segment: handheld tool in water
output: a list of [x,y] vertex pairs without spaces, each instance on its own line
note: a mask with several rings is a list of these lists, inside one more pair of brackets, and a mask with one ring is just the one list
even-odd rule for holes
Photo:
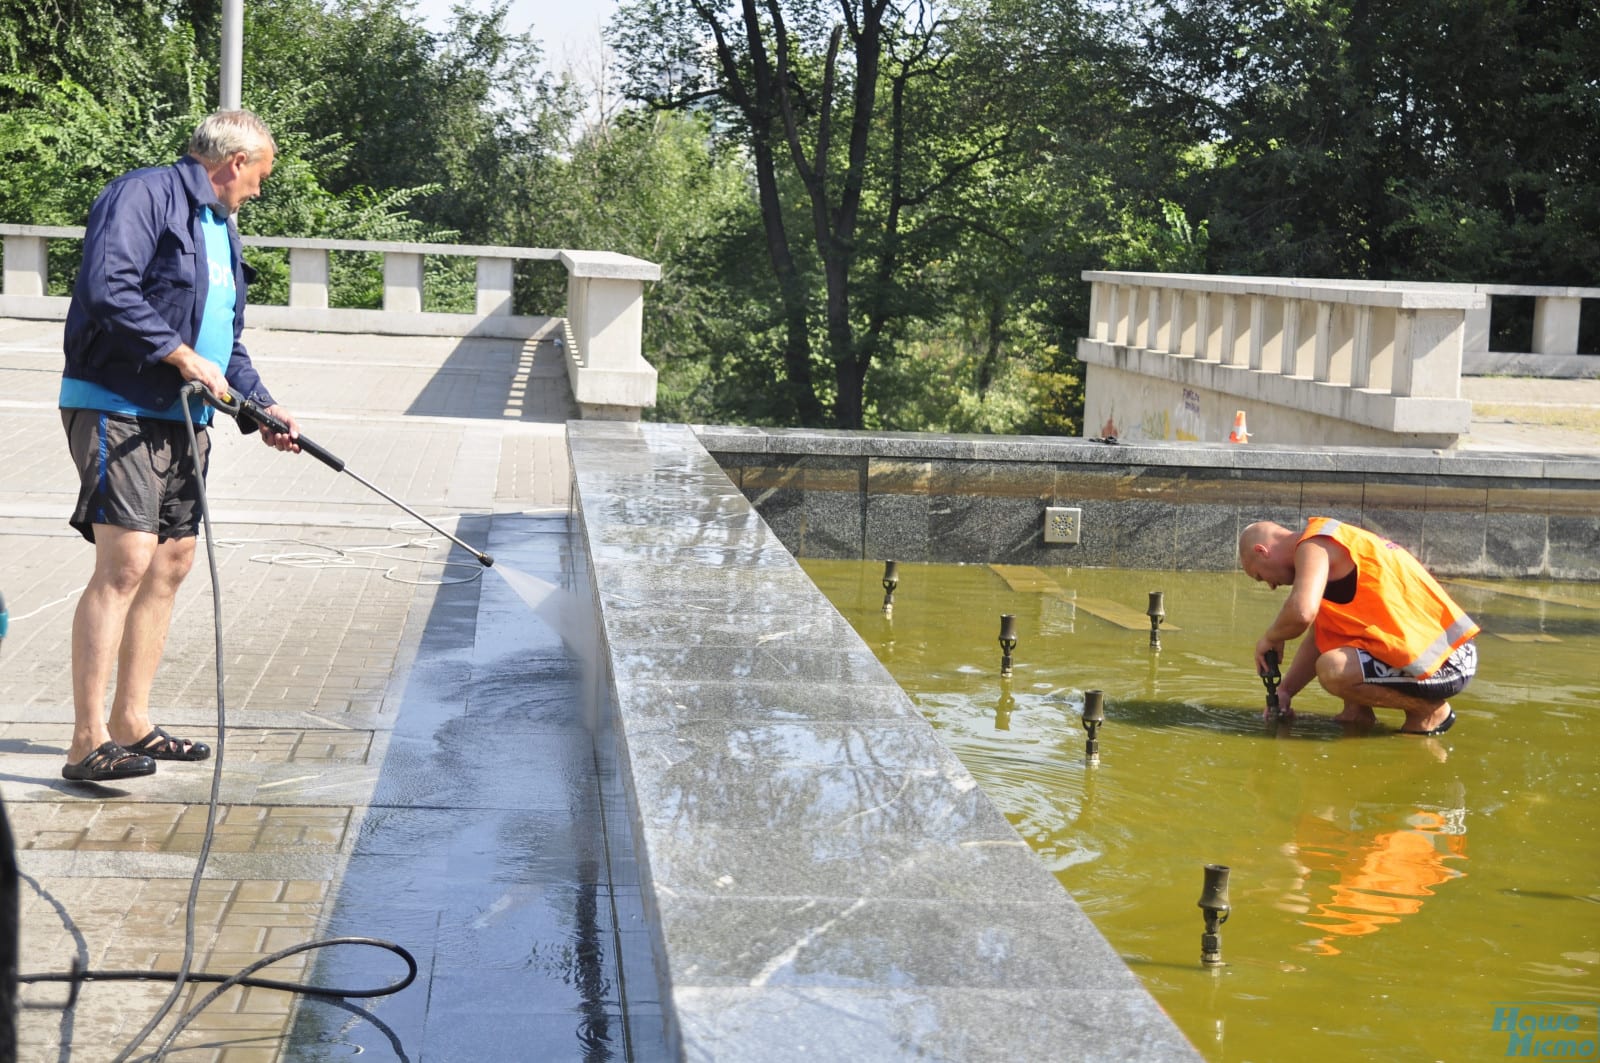
[[1260,674],[1267,692],[1266,707],[1269,721],[1276,723],[1282,720],[1283,716],[1277,690],[1281,680],[1278,655],[1276,651],[1268,650],[1265,655],[1266,671]]
[[[413,509],[347,468],[344,461],[302,433],[294,440],[302,450],[337,472],[343,472],[446,538],[472,553],[483,567],[491,567],[494,562],[490,555],[471,546],[427,519]],[[289,426],[253,401],[231,395],[219,397],[199,381],[192,381],[184,386],[184,393],[199,395],[207,404],[242,423],[252,422],[278,433],[289,433]]]

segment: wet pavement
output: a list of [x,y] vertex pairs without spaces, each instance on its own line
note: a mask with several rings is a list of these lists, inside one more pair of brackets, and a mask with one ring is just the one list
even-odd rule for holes
[[[263,988],[232,989],[179,1035],[169,1059],[226,1061],[333,1060],[364,1054],[412,1061],[667,1059],[659,1000],[609,732],[595,727],[592,662],[560,636],[587,590],[587,564],[569,529],[564,421],[575,412],[551,344],[251,333],[246,338],[268,383],[310,436],[347,461],[349,469],[498,560],[490,571],[364,487],[304,456],[281,455],[220,426],[210,488],[221,592],[227,726],[215,837],[195,912],[194,969],[230,973],[279,949],[336,934],[388,939],[410,950],[421,968],[416,982],[396,995],[344,1002],[310,1000]],[[188,894],[205,824],[213,764],[163,764],[155,777],[110,785],[70,784],[59,777],[70,732],[69,624],[93,551],[63,523],[75,491],[54,400],[59,371],[59,325],[0,320],[0,581],[13,622],[0,654],[0,792],[17,838],[22,879],[21,971],[63,972],[76,960],[92,969],[176,969],[182,957]],[[18,1056],[24,1061],[111,1060],[159,1008],[169,988],[154,982],[89,982],[69,1009],[62,984],[23,987]],[[166,656],[152,695],[154,719],[175,733],[218,744],[211,588],[203,556],[179,595]],[[371,949],[347,947],[290,957],[262,975],[351,988],[387,985],[405,973],[399,958]],[[186,988],[173,1017],[209,990]],[[172,1018],[140,1050],[154,1051]]]

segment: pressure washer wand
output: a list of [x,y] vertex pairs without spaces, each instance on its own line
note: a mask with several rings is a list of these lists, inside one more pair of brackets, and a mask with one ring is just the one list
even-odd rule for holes
[[1282,715],[1277,689],[1281,680],[1278,655],[1276,651],[1268,650],[1265,655],[1266,670],[1261,676],[1267,691],[1266,707],[1273,722],[1281,721]]
[[[302,433],[294,440],[302,450],[337,472],[343,472],[443,536],[470,552],[485,567],[493,566],[494,559],[438,526],[407,505],[347,468],[344,461]],[[216,409],[236,419],[246,418],[277,433],[289,433],[288,425],[251,400],[230,395],[221,399],[199,381],[192,381],[184,386],[183,392],[198,395]]]

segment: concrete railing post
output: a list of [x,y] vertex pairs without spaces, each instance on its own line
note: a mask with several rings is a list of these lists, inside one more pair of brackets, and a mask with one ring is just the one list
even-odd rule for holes
[[1285,300],[1283,322],[1280,342],[1278,371],[1282,376],[1289,377],[1297,375],[1300,350],[1302,341],[1301,328],[1302,304],[1299,299],[1290,298]]
[[1491,336],[1491,306],[1487,300],[1484,307],[1466,310],[1463,346],[1466,353],[1485,353],[1490,350]]
[[643,283],[661,278],[658,264],[608,252],[564,252],[560,255],[568,270],[567,363],[573,394],[584,418],[638,419],[641,408],[654,405],[657,377],[655,369],[642,357]]
[[1194,316],[1194,356],[1197,361],[1208,361],[1213,347],[1213,328],[1212,307],[1213,301],[1209,293],[1199,292],[1196,296]]
[[1352,387],[1361,388],[1368,388],[1371,383],[1373,315],[1371,308],[1366,306],[1354,307],[1354,316],[1349,373],[1349,382]]
[[383,256],[384,293],[383,308],[386,312],[421,313],[423,302],[423,255],[388,251]]
[[48,251],[46,239],[42,236],[8,235],[4,237],[4,294],[22,296],[42,296],[46,294],[48,279]]
[[329,305],[329,273],[328,252],[323,249],[294,247],[289,249],[290,282],[289,291],[289,306],[312,309],[326,309]]
[[480,315],[507,315],[512,313],[514,260],[481,256],[477,260],[477,281],[476,312]]
[[1276,300],[1260,295],[1253,295],[1250,302],[1250,339],[1247,351],[1247,366],[1253,370],[1259,370],[1263,367],[1264,352],[1267,336],[1269,304]]
[[1544,354],[1572,355],[1577,353],[1582,299],[1575,297],[1536,296],[1533,329],[1533,353]]
[[1246,339],[1250,333],[1250,318],[1247,314],[1239,314],[1243,301],[1243,296],[1231,295],[1223,295],[1222,300],[1222,342],[1218,360],[1219,365],[1238,365],[1238,344],[1240,344],[1240,333],[1245,333]]
[[1402,348],[1398,335],[1391,391],[1398,396],[1459,398],[1465,317],[1460,311],[1416,309],[1406,312],[1407,325]]

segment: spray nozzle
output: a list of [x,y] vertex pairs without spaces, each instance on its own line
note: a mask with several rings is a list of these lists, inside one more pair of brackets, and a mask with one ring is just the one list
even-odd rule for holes
[[1265,670],[1260,674],[1267,691],[1267,709],[1271,717],[1275,720],[1281,718],[1281,711],[1277,691],[1281,678],[1281,673],[1279,667],[1279,657],[1276,651],[1270,649],[1264,654]]
[[[230,395],[219,397],[201,381],[188,381],[181,390],[180,395],[197,395],[214,408],[238,421],[245,431],[260,426],[279,434],[289,434],[291,430],[289,425],[252,399]],[[294,442],[300,449],[337,472],[344,472],[447,538],[470,551],[483,567],[492,567],[494,559],[486,553],[479,551],[420,515],[413,509],[346,468],[344,460],[303,434],[295,433]]]

